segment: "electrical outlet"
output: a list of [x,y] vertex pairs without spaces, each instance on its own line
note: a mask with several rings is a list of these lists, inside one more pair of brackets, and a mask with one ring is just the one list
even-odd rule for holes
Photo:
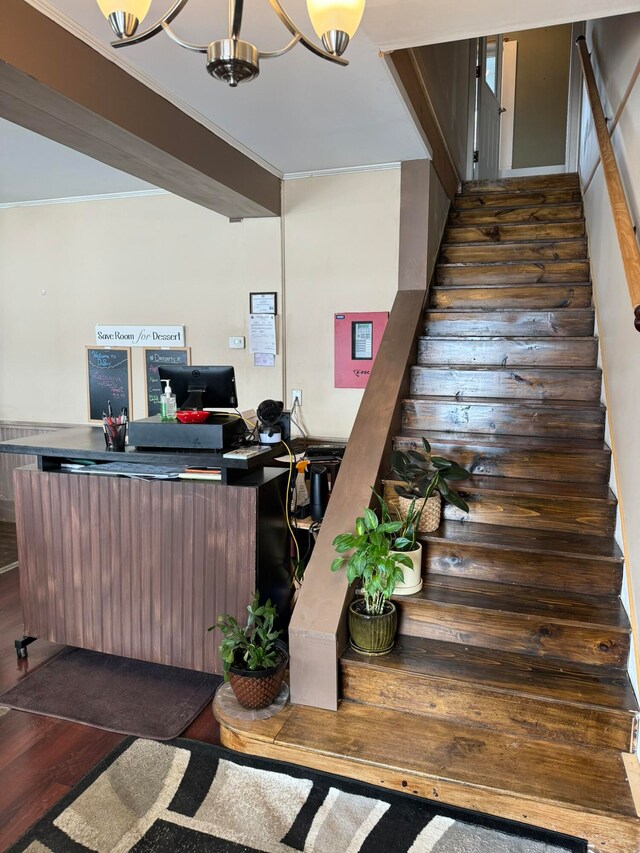
[[302,389],[292,389],[291,396],[291,403],[292,407],[296,405],[302,406]]
[[245,336],[233,336],[228,338],[228,344],[230,349],[245,349]]

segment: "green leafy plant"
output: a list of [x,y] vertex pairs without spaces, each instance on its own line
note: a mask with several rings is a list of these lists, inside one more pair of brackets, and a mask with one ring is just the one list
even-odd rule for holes
[[[338,535],[333,542],[333,546],[340,556],[334,559],[331,566],[332,571],[338,571],[346,562],[347,578],[350,584],[358,579],[364,596],[365,612],[369,615],[378,615],[383,614],[385,603],[393,594],[396,584],[404,579],[403,566],[412,568],[411,559],[405,555],[392,553],[393,536],[402,529],[402,522],[380,521],[372,509],[364,508],[364,516],[356,518],[355,533],[346,533]],[[348,551],[353,552],[346,557]]]
[[431,446],[426,439],[422,437],[423,452],[412,450],[406,452],[399,450],[393,452],[391,456],[391,473],[401,481],[403,485],[395,487],[396,493],[400,496],[414,501],[415,505],[422,500],[421,512],[427,499],[437,490],[444,500],[465,512],[469,512],[469,507],[457,491],[451,488],[450,483],[467,479],[471,474],[456,462],[432,455]]
[[274,629],[274,622],[277,617],[277,611],[270,599],[260,606],[258,590],[256,591],[251,604],[247,606],[248,616],[246,626],[242,627],[235,618],[227,614],[219,616],[216,625],[209,627],[209,631],[219,628],[223,634],[224,638],[219,648],[223,664],[224,679],[228,681],[228,672],[232,665],[240,666],[250,671],[267,669],[277,665],[279,654],[277,640],[283,631]]
[[[397,532],[391,535],[391,546],[394,551],[409,552],[415,550],[417,546],[418,527],[425,501],[413,499],[404,517],[397,510],[398,520],[400,526]],[[390,523],[394,522],[389,506],[383,498],[376,493],[380,504],[382,523]]]

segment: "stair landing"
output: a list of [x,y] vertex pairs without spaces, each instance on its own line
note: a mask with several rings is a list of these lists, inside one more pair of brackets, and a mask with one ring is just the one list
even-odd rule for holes
[[268,720],[248,722],[233,719],[216,708],[223,745],[237,751],[284,761],[362,781],[382,787],[587,839],[592,853],[634,853],[640,850],[640,824],[627,774],[632,771],[637,758],[623,753],[522,738],[435,718],[425,720],[424,716],[343,701],[337,712],[292,705]]

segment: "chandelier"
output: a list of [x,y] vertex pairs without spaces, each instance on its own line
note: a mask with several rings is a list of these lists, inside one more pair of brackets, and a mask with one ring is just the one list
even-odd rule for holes
[[175,33],[170,25],[187,4],[189,0],[176,0],[165,15],[145,30],[138,32],[138,27],[148,12],[152,0],[97,0],[99,6],[118,38],[110,44],[115,48],[141,43],[164,31],[172,40],[185,49],[207,55],[207,71],[215,78],[235,87],[242,82],[248,82],[258,76],[260,60],[282,56],[299,43],[317,56],[340,65],[349,65],[342,56],[360,23],[366,0],[307,0],[307,6],[312,25],[323,46],[319,46],[304,35],[284,9],[278,0],[267,0],[292,38],[283,48],[273,51],[261,51],[253,44],[240,38],[244,0],[229,0],[229,36],[203,45],[186,42]]

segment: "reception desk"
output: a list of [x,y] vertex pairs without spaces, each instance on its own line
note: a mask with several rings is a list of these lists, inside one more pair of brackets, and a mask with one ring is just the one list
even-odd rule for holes
[[142,453],[132,449],[123,455],[106,452],[100,427],[66,430],[0,443],[0,451],[35,455],[38,463],[14,471],[15,503],[24,635],[118,655],[209,672],[222,672],[218,654],[219,632],[207,633],[219,614],[227,612],[242,620],[255,589],[276,602],[284,627],[288,622],[290,591],[288,538],[284,514],[287,471],[263,466],[261,458],[231,462],[232,477],[225,483],[191,480],[152,480],[69,472],[59,467],[64,460],[113,461],[116,457],[158,465],[174,464],[212,466],[224,463],[219,453]]

